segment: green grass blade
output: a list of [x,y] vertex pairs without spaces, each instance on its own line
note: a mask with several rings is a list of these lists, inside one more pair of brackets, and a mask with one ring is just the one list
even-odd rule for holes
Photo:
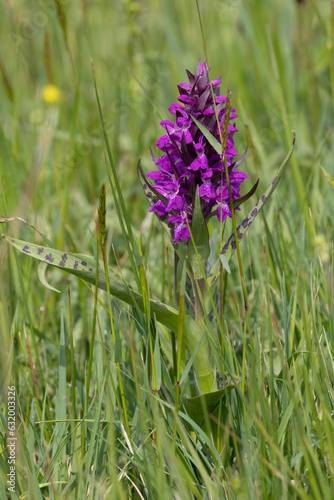
[[55,415],[56,420],[61,421],[56,424],[55,429],[53,451],[53,458],[57,457],[57,463],[55,466],[55,480],[60,482],[66,462],[66,452],[65,447],[62,446],[63,441],[66,436],[66,425],[64,421],[66,418],[66,363],[65,328],[64,323],[63,310],[61,310],[61,321],[60,334],[59,355],[58,378],[58,389],[56,398]]
[[131,263],[133,272],[139,289],[140,289],[140,280],[138,272],[136,259],[137,253],[131,225],[119,181],[108,138],[106,131],[105,125],[100,102],[95,76],[92,62],[92,70],[94,87],[103,134],[109,161],[108,168],[108,174],[113,197],[118,219],[120,223],[125,243]]

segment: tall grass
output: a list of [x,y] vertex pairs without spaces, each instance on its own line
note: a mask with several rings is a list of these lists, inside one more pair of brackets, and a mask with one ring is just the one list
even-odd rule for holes
[[[188,0],[180,4],[169,2],[68,2],[58,1],[35,5],[22,1],[2,5],[0,58],[1,84],[0,176],[1,180],[0,217],[24,217],[63,250],[102,258],[97,226],[99,190],[103,182],[107,184],[106,259],[132,288],[143,293],[143,310],[128,306],[91,285],[58,270],[40,268],[34,260],[10,250],[4,241],[0,246],[1,421],[0,498],[8,494],[8,386],[16,386],[16,491],[8,498],[118,498],[206,498],[331,499],[333,495],[334,432],[333,348],[334,342],[333,189],[320,166],[333,178],[333,43],[331,2],[266,2],[216,1],[200,4],[205,38],[213,75],[222,74],[223,94],[232,89],[232,102],[238,113],[236,147],[241,153],[247,144],[246,168],[252,184],[259,175],[262,194],[291,144],[293,128],[297,137],[295,152],[279,187],[240,245],[248,305],[248,322],[245,330],[242,288],[237,259],[230,260],[231,273],[224,273],[223,334],[210,315],[206,332],[218,373],[218,386],[226,389],[220,404],[211,412],[197,404],[195,414],[186,399],[197,395],[192,353],[185,349],[177,360],[177,345],[181,344],[182,324],[177,335],[150,316],[150,295],[182,311],[183,303],[174,292],[172,249],[156,219],[152,219],[135,171],[139,156],[145,171],[151,169],[150,149],[160,134],[159,120],[167,118],[167,108],[176,98],[176,86],[204,55],[195,2]],[[94,90],[90,58],[93,62],[106,129],[128,219],[121,226],[106,169],[105,146]],[[41,245],[41,236],[17,221],[2,227],[2,233]],[[62,101],[54,106],[42,101],[40,88],[50,82],[62,90]],[[241,210],[244,217],[255,202],[248,200]],[[209,229],[214,241],[218,227],[213,224]],[[42,285],[46,283],[61,291],[57,294]],[[191,309],[185,292],[185,310]],[[224,238],[233,231],[226,226]]]

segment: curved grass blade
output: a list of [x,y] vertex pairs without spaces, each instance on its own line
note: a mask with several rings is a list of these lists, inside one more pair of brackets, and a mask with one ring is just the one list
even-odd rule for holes
[[156,196],[159,200],[163,202],[166,207],[167,207],[168,203],[167,199],[155,189],[153,185],[149,182],[147,177],[142,169],[140,159],[138,162],[137,170],[139,178],[143,188],[145,194],[148,200],[151,207],[157,202],[157,200],[149,196],[148,197],[147,189]]
[[[293,130],[293,135],[294,135],[291,147],[283,161],[274,178],[264,193],[251,211],[244,220],[237,228],[237,234],[239,242],[243,237],[248,229],[269,199],[278,185],[287,166],[294,149],[295,143],[295,133]],[[233,254],[236,247],[236,243],[234,234],[232,234],[222,249],[220,256],[212,268],[210,274],[210,286],[215,282],[219,274],[219,267],[221,260],[221,256],[225,257],[224,261],[228,262]],[[224,262],[222,262],[223,266]]]
[[243,203],[249,199],[255,192],[258,186],[259,180],[258,178],[255,183],[248,193],[247,193],[243,196],[234,200],[233,203],[233,207],[234,209],[238,207]]
[[47,238],[47,237],[31,224],[26,221],[22,218],[18,217],[0,217],[0,223],[11,222],[15,221],[20,222],[22,222],[30,227],[36,231],[41,237],[45,242],[48,247],[55,249],[57,249],[57,248],[51,240]]
[[323,173],[327,181],[331,187],[333,190],[334,188],[334,179],[332,179],[332,178],[322,166],[321,168]]
[[96,82],[93,65],[93,61],[91,59],[93,81],[100,119],[107,156],[110,162],[106,162],[108,175],[113,198],[117,215],[120,225],[128,255],[131,265],[134,277],[136,281],[138,289],[140,290],[140,280],[138,270],[138,265],[141,263],[138,254],[138,249],[135,242],[129,216],[124,199],[117,172],[110,146],[107,134]]

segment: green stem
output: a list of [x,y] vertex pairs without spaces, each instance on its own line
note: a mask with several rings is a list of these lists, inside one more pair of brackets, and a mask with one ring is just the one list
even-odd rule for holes
[[177,364],[176,382],[175,399],[175,411],[173,431],[173,445],[175,446],[176,439],[177,421],[177,416],[179,404],[180,390],[180,379],[181,359],[182,347],[183,335],[184,319],[185,301],[184,297],[186,277],[186,265],[184,262],[183,266],[182,275],[180,285],[179,313],[178,318],[178,341]]
[[215,373],[215,369],[211,353],[210,345],[207,332],[202,339],[202,335],[205,330],[205,321],[204,308],[207,301],[207,290],[204,278],[196,279],[192,276],[192,280],[195,297],[195,317],[198,328],[196,332],[188,328],[185,331],[184,335],[185,343],[190,353],[194,351],[200,341],[201,341],[197,354],[194,360],[194,370],[199,393],[204,394],[217,390]]
[[247,334],[247,326],[248,312],[246,308],[245,310],[244,325],[244,329],[243,348],[242,367],[242,380],[241,389],[244,394],[245,379],[246,367],[246,359],[245,361],[246,354]]
[[125,420],[126,432],[130,433],[125,396],[122,379],[120,366],[121,358],[121,349],[122,349],[119,336],[119,331],[116,337],[114,325],[114,321],[111,303],[111,297],[109,285],[108,265],[107,260],[105,243],[101,241],[101,245],[102,249],[106,280],[107,287],[108,305],[108,309],[110,320],[112,335],[114,350],[114,357],[116,365],[121,399],[124,418]]
[[188,322],[189,316],[185,316],[184,321],[184,325],[183,336],[185,345],[191,354],[194,351],[200,341],[201,343],[194,361],[193,367],[194,369],[199,394],[203,394],[215,391],[217,390],[215,373],[215,369],[212,358],[208,336],[205,334],[201,342],[203,331],[201,328],[193,329],[189,328]]
[[[89,405],[89,390],[91,377],[93,357],[95,338],[96,325],[97,311],[97,302],[98,288],[97,284],[98,276],[98,264],[96,270],[96,283],[94,301],[94,309],[92,327],[90,343],[89,354],[88,366],[86,382],[85,387],[85,406],[84,410],[85,414],[86,419]],[[83,419],[82,429],[81,442],[81,458],[85,457],[85,446],[86,438],[85,440],[86,430],[86,423]],[[98,261],[98,243],[97,245],[97,263]]]

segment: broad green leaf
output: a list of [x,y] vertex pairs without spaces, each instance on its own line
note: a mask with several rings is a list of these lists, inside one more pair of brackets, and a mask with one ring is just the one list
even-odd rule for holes
[[180,379],[180,385],[182,385],[182,384],[186,378],[194,362],[194,360],[200,347],[205,335],[205,332],[203,332],[203,333],[200,340],[195,348],[191,354],[191,356],[184,370]]
[[243,203],[249,199],[255,192],[258,186],[259,180],[258,178],[257,180],[253,186],[248,193],[247,193],[243,196],[233,201],[233,207],[234,209],[238,207]]
[[[240,241],[243,237],[259,213],[272,195],[281,179],[284,172],[288,164],[288,162],[293,152],[295,143],[295,133],[293,130],[293,136],[294,134],[292,145],[271,183],[251,211],[237,229],[238,240]],[[228,261],[229,261],[236,247],[235,237],[233,233],[229,238],[224,246],[220,255],[224,255]],[[210,280],[212,286],[219,274],[220,257],[218,259],[212,268],[210,274]]]
[[221,458],[213,442],[212,437],[205,432],[191,417],[182,411],[179,411],[178,415],[185,423],[187,427],[196,432],[200,439],[205,445],[213,456],[214,456],[218,463],[220,464]]
[[218,407],[220,401],[222,397],[232,390],[234,383],[231,383],[224,388],[217,391],[204,394],[196,397],[185,399],[184,406],[189,416],[199,425],[202,423],[209,413],[213,413]]
[[[96,284],[96,265],[95,260],[90,257],[61,251],[53,248],[38,245],[2,235],[3,239],[22,252],[29,256],[70,273],[94,285]],[[110,267],[108,267],[109,274],[110,294],[127,303],[133,305],[133,299],[137,303],[142,311],[144,310],[143,296],[131,288],[130,292],[127,285],[123,284],[121,276]],[[151,314],[155,314],[158,320],[174,331],[177,331],[177,311],[157,301],[151,300],[150,303]],[[103,270],[103,264],[101,261],[99,265],[98,281],[97,286],[107,292],[106,279]]]
[[[190,241],[189,243],[188,250],[189,263],[193,271],[195,279],[199,279],[203,277],[202,269],[204,269],[210,253],[209,236],[207,225],[203,216],[199,193],[199,189],[197,186],[196,192],[195,205],[192,219],[191,230],[194,242]],[[195,251],[194,244],[196,248]]]

